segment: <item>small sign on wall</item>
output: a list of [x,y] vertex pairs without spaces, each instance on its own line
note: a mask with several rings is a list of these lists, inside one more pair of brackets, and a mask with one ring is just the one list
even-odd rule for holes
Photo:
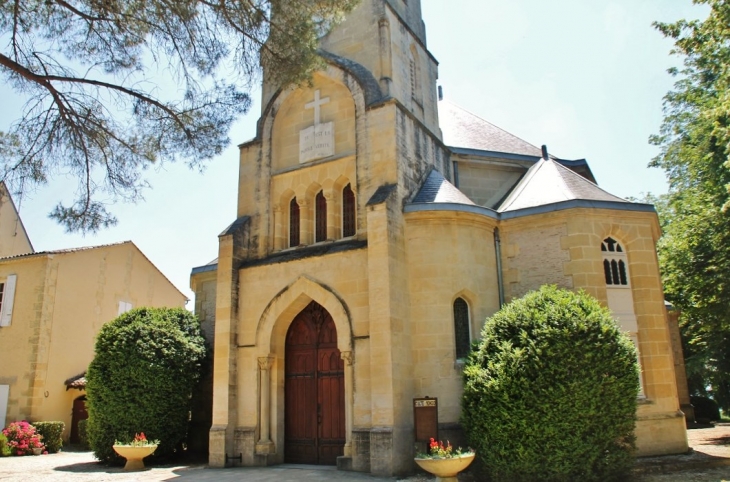
[[418,442],[429,442],[431,438],[438,440],[438,411],[437,398],[432,398],[427,397],[423,398],[413,398],[414,421],[415,439]]

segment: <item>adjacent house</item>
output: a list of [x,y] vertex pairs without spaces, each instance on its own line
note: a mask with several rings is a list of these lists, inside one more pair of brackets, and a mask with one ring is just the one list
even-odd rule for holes
[[76,434],[76,423],[85,416],[85,386],[82,375],[93,357],[95,337],[102,325],[127,310],[142,306],[185,307],[186,298],[131,241],[92,247],[39,252],[34,252],[12,203],[4,190],[0,211],[0,343],[0,427],[17,420],[65,422],[64,440]]

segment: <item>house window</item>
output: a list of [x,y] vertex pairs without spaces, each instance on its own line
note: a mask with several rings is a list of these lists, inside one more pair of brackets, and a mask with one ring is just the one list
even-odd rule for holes
[[456,359],[462,359],[466,358],[469,352],[471,343],[470,336],[469,310],[468,305],[463,298],[457,298],[454,302],[453,307]]
[[2,311],[2,307],[5,289],[5,283],[0,283],[0,312]]
[[348,184],[343,190],[342,196],[343,202],[343,218],[342,237],[349,237],[355,235],[356,231],[355,204],[355,197],[350,184]]
[[300,242],[300,209],[295,196],[290,202],[289,225],[289,246],[292,247],[299,246]]
[[327,202],[321,190],[315,198],[315,242],[325,241],[327,237]]

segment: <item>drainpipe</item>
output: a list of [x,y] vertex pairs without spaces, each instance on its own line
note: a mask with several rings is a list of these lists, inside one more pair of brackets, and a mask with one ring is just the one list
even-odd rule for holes
[[499,298],[499,304],[500,310],[504,303],[504,291],[502,270],[501,249],[501,243],[499,231],[499,228],[494,228],[494,240],[496,261],[497,273],[497,278]]

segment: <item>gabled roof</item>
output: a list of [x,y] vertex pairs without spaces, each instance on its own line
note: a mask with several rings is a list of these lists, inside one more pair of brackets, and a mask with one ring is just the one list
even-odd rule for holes
[[156,265],[139,249],[133,241],[125,241],[94,246],[81,247],[64,249],[43,251],[25,254],[4,257],[0,257],[0,263],[5,262],[14,262],[20,260],[37,257],[45,257],[53,255],[61,255],[94,250],[112,247],[119,247],[129,245],[141,255],[154,269],[158,271],[163,278],[185,299],[188,300],[184,293],[182,293]]
[[125,241],[94,246],[71,248],[55,250],[49,250],[4,257],[0,257],[0,261],[25,258],[31,257],[70,253],[91,250],[127,244],[132,244],[137,250],[141,252],[132,241]]
[[430,173],[418,192],[411,202],[414,203],[453,203],[471,205],[475,205],[475,203],[456,187],[443,177],[438,171],[434,169]]
[[630,204],[629,202],[605,191],[582,176],[551,159],[542,159],[531,168],[514,188],[498,209],[498,212],[506,212],[546,205],[572,200],[607,201]]
[[444,144],[454,147],[498,152],[541,157],[541,149],[509,133],[474,114],[446,100],[438,101],[439,123],[442,131]]

